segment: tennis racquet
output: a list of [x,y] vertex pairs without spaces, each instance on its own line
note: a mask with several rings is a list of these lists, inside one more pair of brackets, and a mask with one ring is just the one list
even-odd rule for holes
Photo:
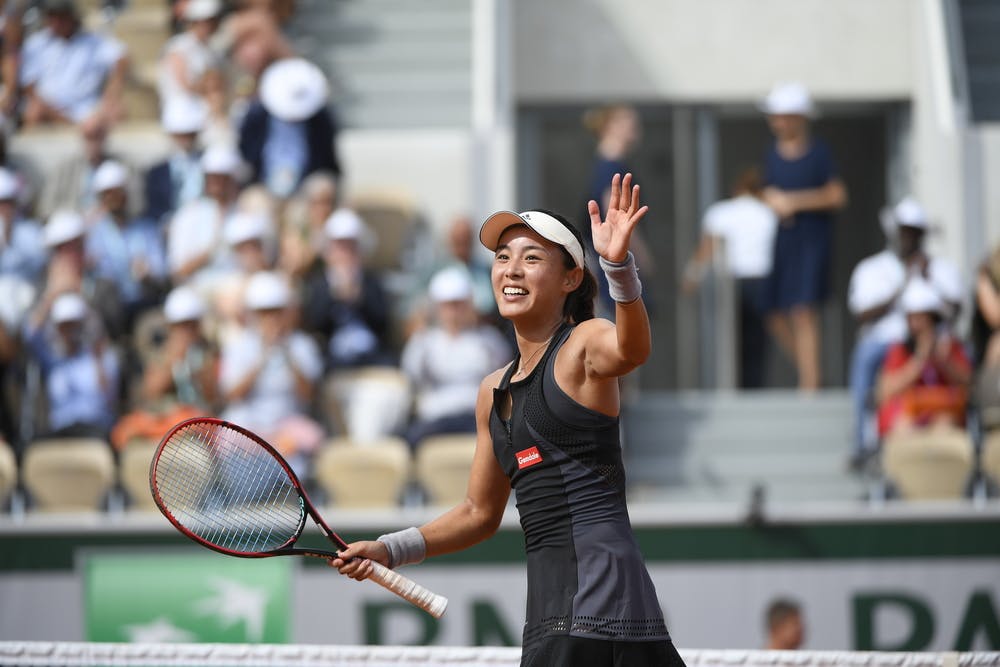
[[[331,530],[311,503],[299,480],[279,453],[259,436],[235,424],[214,418],[194,418],[176,424],[163,438],[153,456],[150,471],[151,492],[158,508],[179,531],[199,544],[227,555],[250,558],[289,555],[335,558],[337,553],[310,548],[297,548],[293,546],[303,533],[308,514],[337,549],[347,548],[345,541]],[[369,578],[437,618],[444,613],[448,600],[372,560],[373,572]]]

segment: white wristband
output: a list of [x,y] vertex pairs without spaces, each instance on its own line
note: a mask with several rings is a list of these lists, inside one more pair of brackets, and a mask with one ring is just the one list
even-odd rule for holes
[[398,566],[422,562],[426,555],[426,542],[421,532],[415,526],[403,530],[383,535],[376,539],[385,545],[389,553],[389,562],[388,566],[391,570]]
[[611,262],[603,257],[599,257],[599,263],[607,278],[608,282],[610,295],[616,303],[629,303],[638,299],[642,293],[642,286],[638,276],[633,254],[629,251],[623,262]]

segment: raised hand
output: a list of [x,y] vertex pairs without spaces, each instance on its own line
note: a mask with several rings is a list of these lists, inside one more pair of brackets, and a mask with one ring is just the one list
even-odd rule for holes
[[632,185],[632,176],[629,172],[622,179],[620,174],[615,174],[612,180],[608,208],[605,220],[601,221],[599,204],[592,199],[588,205],[594,249],[601,257],[611,262],[621,262],[626,259],[629,248],[631,235],[636,225],[644,216],[648,210],[648,206],[639,206],[639,185]]

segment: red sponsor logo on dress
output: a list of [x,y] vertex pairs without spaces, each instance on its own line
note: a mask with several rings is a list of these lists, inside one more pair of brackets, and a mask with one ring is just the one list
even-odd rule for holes
[[516,453],[516,457],[519,469],[523,469],[542,462],[542,457],[537,447],[531,447]]

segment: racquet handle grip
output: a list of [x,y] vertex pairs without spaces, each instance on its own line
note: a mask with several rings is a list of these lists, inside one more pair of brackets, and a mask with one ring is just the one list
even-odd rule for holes
[[436,618],[440,618],[445,612],[448,602],[447,598],[432,592],[406,577],[372,560],[373,571],[369,578],[395,594],[424,610]]

